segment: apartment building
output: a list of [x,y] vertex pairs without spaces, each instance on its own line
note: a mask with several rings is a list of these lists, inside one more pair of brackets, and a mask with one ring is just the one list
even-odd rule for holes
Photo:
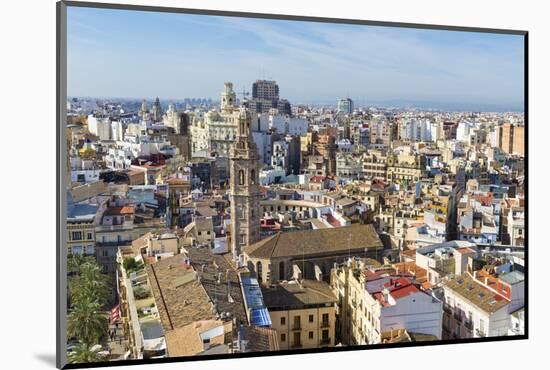
[[325,282],[313,280],[294,280],[290,281],[284,281],[274,285],[262,288],[262,294],[272,322],[272,328],[277,331],[279,340],[279,349],[286,349],[321,348],[335,345],[336,304],[337,300],[329,285]]

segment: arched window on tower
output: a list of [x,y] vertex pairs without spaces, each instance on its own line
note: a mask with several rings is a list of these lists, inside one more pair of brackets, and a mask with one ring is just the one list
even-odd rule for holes
[[256,184],[256,180],[255,171],[253,168],[250,173],[251,183],[252,184]]
[[256,267],[257,279],[259,283],[262,283],[263,279],[262,278],[262,264],[259,260],[256,265]]
[[245,177],[244,174],[244,170],[240,169],[242,170],[239,170],[238,175],[239,173],[238,178],[239,176],[238,181],[239,185],[244,185],[245,180],[244,177]]

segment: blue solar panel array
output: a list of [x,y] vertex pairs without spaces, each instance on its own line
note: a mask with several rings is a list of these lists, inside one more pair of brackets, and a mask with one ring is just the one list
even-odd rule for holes
[[263,309],[252,309],[251,317],[250,320],[252,325],[264,327],[271,327],[272,323],[267,309],[265,308],[261,308]]
[[255,326],[270,327],[272,324],[268,311],[264,304],[260,287],[257,279],[250,277],[242,277],[241,281],[247,306],[251,310],[250,323]]

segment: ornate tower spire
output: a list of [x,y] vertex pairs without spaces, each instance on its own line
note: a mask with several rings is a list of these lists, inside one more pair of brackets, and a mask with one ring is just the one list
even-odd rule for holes
[[238,261],[243,248],[256,242],[260,239],[260,201],[259,178],[259,157],[256,146],[252,138],[250,128],[251,119],[250,114],[246,109],[242,108],[238,119],[238,127],[236,140],[229,153],[230,165],[230,200],[231,222],[231,247],[234,261]]
[[234,91],[233,90],[233,83],[231,82],[224,82],[224,90],[221,94],[221,109],[222,111],[226,111],[234,109],[236,102],[236,95]]

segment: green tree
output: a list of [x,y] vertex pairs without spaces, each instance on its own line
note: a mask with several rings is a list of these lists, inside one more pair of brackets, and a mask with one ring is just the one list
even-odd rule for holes
[[95,263],[84,263],[79,268],[79,273],[77,277],[71,279],[70,284],[71,299],[75,304],[81,301],[94,301],[98,303],[102,306],[106,304],[107,302],[109,291],[109,277],[101,272],[99,266]]
[[82,343],[89,346],[96,344],[98,344],[102,336],[106,334],[108,325],[107,315],[101,311],[101,307],[99,303],[90,299],[86,300],[84,299],[75,302],[68,315],[67,332],[69,338],[75,337]]
[[99,353],[100,348],[93,348],[94,346],[83,343],[79,343],[74,349],[68,356],[68,363],[86,363],[99,362],[105,360],[105,357],[100,354]]
[[137,268],[138,265],[135,259],[131,257],[124,258],[123,265],[124,269],[128,271],[129,270]]
[[74,254],[69,256],[68,261],[68,266],[67,272],[69,276],[78,276],[80,273],[82,267],[86,264],[94,264],[95,260],[90,256],[85,256],[81,254]]

